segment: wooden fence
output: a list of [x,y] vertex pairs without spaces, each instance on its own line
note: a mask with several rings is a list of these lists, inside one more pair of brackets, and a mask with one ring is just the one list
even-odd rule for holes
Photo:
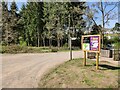
[[113,50],[105,50],[101,49],[101,56],[103,57],[112,58],[113,56]]
[[[102,57],[113,58],[113,60],[118,61],[120,60],[120,49],[118,50],[103,50],[102,48],[100,56]],[[94,58],[95,58],[96,54],[97,53],[89,52],[87,53],[87,57],[91,59]]]
[[116,61],[120,61],[120,49],[118,50],[113,50],[113,59]]

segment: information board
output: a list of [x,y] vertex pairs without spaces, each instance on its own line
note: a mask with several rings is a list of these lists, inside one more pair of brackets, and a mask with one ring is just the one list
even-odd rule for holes
[[84,35],[86,36],[82,36],[82,50],[87,51],[96,52],[100,52],[100,35]]

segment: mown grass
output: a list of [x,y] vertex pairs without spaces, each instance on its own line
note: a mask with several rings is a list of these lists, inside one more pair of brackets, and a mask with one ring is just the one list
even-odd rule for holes
[[[83,66],[83,62],[81,61],[84,59],[75,59],[64,63],[65,64],[60,65],[54,69],[52,70],[41,79],[39,83],[39,88],[110,88],[108,89],[113,88],[118,88],[118,82],[119,84],[118,75],[118,71],[120,71],[120,67],[116,69],[109,69],[105,67],[99,67],[100,70],[96,70],[95,63],[95,61],[89,60],[87,60],[87,66]],[[106,62],[105,64],[107,64]]]

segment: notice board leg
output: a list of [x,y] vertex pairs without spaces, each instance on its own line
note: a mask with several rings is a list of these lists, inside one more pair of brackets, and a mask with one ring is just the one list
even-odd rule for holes
[[83,65],[86,66],[86,51],[84,51],[84,60]]
[[99,68],[99,53],[96,53],[96,70],[100,69]]

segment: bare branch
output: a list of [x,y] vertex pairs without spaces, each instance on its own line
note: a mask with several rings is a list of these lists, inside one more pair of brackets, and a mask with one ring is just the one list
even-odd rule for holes
[[92,18],[91,18],[95,25],[97,25],[96,21]]
[[109,4],[106,4],[109,2],[106,2],[104,6],[104,12]]
[[117,7],[117,2],[114,7],[107,12],[104,17],[106,17],[106,15],[110,13],[112,11]]

